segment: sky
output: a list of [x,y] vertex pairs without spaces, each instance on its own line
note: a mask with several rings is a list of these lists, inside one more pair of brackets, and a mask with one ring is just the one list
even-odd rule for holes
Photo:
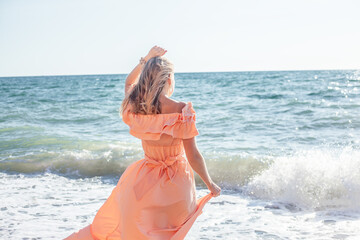
[[81,74],[128,74],[136,65],[141,57],[146,55],[155,44],[167,50],[166,57],[174,63],[175,72],[208,72],[241,71],[348,69],[360,69],[360,1],[356,0],[246,0],[181,0],[142,0],[57,0],[0,0],[0,76],[76,75]]

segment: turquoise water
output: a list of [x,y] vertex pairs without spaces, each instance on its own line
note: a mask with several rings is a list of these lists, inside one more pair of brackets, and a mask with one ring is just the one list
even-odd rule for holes
[[[223,187],[225,200],[214,200],[214,204],[229,210],[229,217],[224,224],[230,229],[233,220],[245,215],[238,214],[230,217],[231,207],[236,203],[247,213],[255,206],[262,209],[264,221],[268,223],[267,212],[280,210],[282,216],[294,216],[299,213],[316,214],[318,218],[312,218],[317,224],[307,235],[299,230],[290,235],[283,232],[274,233],[278,238],[270,238],[276,226],[263,232],[258,225],[237,231],[214,232],[210,239],[227,236],[257,236],[261,239],[287,239],[292,236],[305,236],[309,239],[316,239],[323,230],[339,239],[360,234],[355,226],[359,219],[356,214],[360,209],[360,71],[352,70],[331,71],[220,72],[216,73],[175,73],[176,88],[172,98],[179,101],[191,101],[197,114],[197,127],[200,134],[196,138],[199,149],[205,158],[212,178]],[[24,188],[28,188],[27,179],[40,189],[43,184],[59,181],[69,187],[59,192],[64,199],[69,188],[80,186],[89,189],[111,189],[129,164],[143,157],[140,141],[128,133],[128,126],[123,123],[118,112],[123,96],[125,75],[87,75],[76,76],[12,77],[0,78],[0,165],[1,181],[20,185],[17,192],[4,185],[1,190],[4,196],[14,196]],[[5,207],[0,210],[0,220],[6,219],[6,214],[17,217],[19,213],[10,211],[11,207]],[[89,222],[92,214],[107,196],[105,193],[92,210],[83,214]],[[201,232],[192,232],[193,239],[205,238]],[[305,224],[309,216],[304,217],[300,222],[294,220],[293,225]],[[354,219],[344,226],[344,216],[350,215]],[[198,188],[205,187],[197,176]],[[0,227],[10,229],[15,227],[5,227],[5,223],[0,222]],[[287,224],[289,219],[284,222],[279,217],[279,224]],[[319,217],[328,215],[335,216],[331,219]],[[41,193],[35,190],[28,197]],[[215,213],[213,220],[220,219]],[[48,194],[43,197],[51,201]],[[14,199],[14,206],[18,204]]]
[[[197,124],[200,134],[197,138],[199,147],[209,160],[220,158],[222,162],[231,159],[253,158],[257,161],[276,156],[292,155],[297,152],[317,148],[330,149],[348,147],[358,149],[360,141],[360,120],[359,116],[360,104],[360,71],[290,71],[288,72],[240,72],[218,73],[180,73],[175,75],[176,87],[173,98],[180,101],[192,101],[197,114]],[[0,78],[0,106],[2,110],[0,114],[1,130],[0,128],[1,170],[20,172],[40,172],[45,170],[45,166],[59,172],[80,170],[91,175],[105,175],[117,172],[111,167],[106,171],[92,174],[80,166],[70,166],[66,169],[66,162],[69,154],[89,153],[89,159],[80,159],[78,164],[95,158],[99,163],[120,164],[129,156],[142,154],[136,150],[128,152],[123,149],[138,145],[139,140],[128,134],[128,128],[122,121],[117,111],[124,96],[123,87],[126,75],[94,75],[92,76],[63,76]],[[35,167],[40,161],[42,166]]]

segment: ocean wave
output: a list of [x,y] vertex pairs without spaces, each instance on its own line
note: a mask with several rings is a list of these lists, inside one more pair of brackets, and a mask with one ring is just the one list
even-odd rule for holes
[[[243,154],[231,154],[223,152],[204,152],[203,155],[206,160],[208,170],[213,180],[225,190],[230,190],[254,198],[270,201],[292,204],[302,208],[322,209],[327,208],[333,208],[360,209],[360,150],[352,147],[334,148],[328,147],[299,151],[290,155],[282,156],[254,156]],[[50,150],[26,151],[7,156],[1,154],[0,170],[7,173],[40,174],[47,172],[55,173],[68,177],[77,177],[84,178],[100,176],[119,178],[130,164],[143,158],[143,150],[138,144],[117,142],[118,143],[84,141],[71,145],[63,145],[61,150]],[[196,173],[196,182],[198,186],[207,187]]]
[[[61,144],[61,150],[45,150],[41,148],[37,151],[34,150],[30,151],[25,150],[14,154],[1,156],[0,167],[0,171],[11,173],[36,173],[40,174],[46,172],[57,173],[66,176],[71,177],[120,176],[130,164],[143,158],[144,154],[142,149],[138,144],[132,143],[109,143],[101,141],[80,141],[71,144],[70,140],[61,143],[59,139],[55,142]],[[266,160],[250,156],[242,155],[230,155],[226,153],[216,152],[202,154],[206,160],[208,169],[212,174],[214,179],[220,182],[229,189],[238,189],[248,182],[251,176],[255,175],[265,169],[268,164]],[[49,145],[49,138],[41,139],[41,143]],[[33,141],[31,145],[42,146],[42,144]],[[204,186],[200,178],[197,183]]]
[[257,198],[294,204],[300,207],[309,208],[318,210],[332,208],[355,209],[360,209],[360,151],[349,147],[335,149],[316,149],[304,151],[300,151],[290,156],[276,158],[269,167],[258,175],[254,176],[245,187],[245,193],[249,195]]
[[0,166],[0,170],[9,173],[41,174],[46,172],[50,172],[62,175],[68,177],[84,177],[107,176],[120,176],[133,161],[141,157],[142,150],[134,144],[128,143],[108,143],[100,141],[81,141],[71,144],[62,145],[61,150],[47,150],[41,149],[37,151],[25,151],[25,153],[20,152],[12,155],[1,157]]

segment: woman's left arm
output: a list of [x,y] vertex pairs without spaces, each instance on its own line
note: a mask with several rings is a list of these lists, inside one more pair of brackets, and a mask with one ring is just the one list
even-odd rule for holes
[[[129,74],[126,79],[125,84],[125,94],[127,93],[131,86],[137,84],[138,81],[142,70],[143,64],[144,63],[139,62],[135,67]],[[154,46],[144,58],[145,62],[146,62],[153,57],[160,56],[164,55],[167,51],[160,47],[156,46]]]

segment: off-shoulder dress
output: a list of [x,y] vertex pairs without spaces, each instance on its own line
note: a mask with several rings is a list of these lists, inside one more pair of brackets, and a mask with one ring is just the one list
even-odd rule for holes
[[[128,166],[105,202],[98,211],[91,224],[67,237],[66,240],[74,239],[119,240],[180,240],[184,239],[196,219],[202,212],[203,207],[212,197],[211,193],[197,199],[195,186],[194,173],[186,157],[182,139],[187,139],[198,135],[199,133],[196,127],[196,114],[191,102],[187,102],[180,113],[152,114],[148,115],[136,114],[127,109],[123,110],[122,119],[130,128],[129,134],[142,140],[142,145],[145,157]],[[155,144],[159,142],[164,143],[163,135],[168,135],[164,144]]]

